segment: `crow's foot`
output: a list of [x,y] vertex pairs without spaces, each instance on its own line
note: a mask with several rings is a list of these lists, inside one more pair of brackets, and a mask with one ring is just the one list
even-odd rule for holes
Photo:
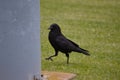
[[53,61],[54,60],[50,57],[44,59],[49,60]]

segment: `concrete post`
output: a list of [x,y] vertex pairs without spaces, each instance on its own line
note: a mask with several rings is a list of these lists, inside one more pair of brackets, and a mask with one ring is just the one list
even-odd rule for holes
[[39,0],[0,0],[0,80],[40,80],[40,74],[41,70],[40,69],[41,65],[40,58],[40,11],[39,4],[40,4]]

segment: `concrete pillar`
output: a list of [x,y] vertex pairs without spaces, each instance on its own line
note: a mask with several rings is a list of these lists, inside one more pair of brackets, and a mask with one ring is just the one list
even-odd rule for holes
[[40,78],[40,74],[41,70],[40,69],[41,65],[40,58],[40,8],[39,4],[40,4],[39,0],[0,0],[0,80],[39,80]]

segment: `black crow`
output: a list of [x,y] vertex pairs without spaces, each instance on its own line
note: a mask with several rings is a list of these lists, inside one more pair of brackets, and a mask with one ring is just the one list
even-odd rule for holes
[[90,55],[88,51],[88,50],[83,49],[78,46],[80,45],[78,45],[72,41],[66,38],[62,33],[60,28],[58,24],[54,23],[55,24],[50,25],[49,30],[50,30],[49,35],[48,37],[49,41],[53,47],[55,51],[55,54],[45,59],[48,60],[52,60],[52,56],[53,57],[57,56],[59,51],[60,51],[66,55],[67,59],[67,65],[69,62],[69,53],[73,51],[76,52],[82,53],[86,55]]

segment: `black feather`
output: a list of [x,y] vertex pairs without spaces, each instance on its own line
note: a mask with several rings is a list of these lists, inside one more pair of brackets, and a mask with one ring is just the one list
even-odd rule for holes
[[76,52],[82,53],[86,55],[90,55],[88,50],[83,49],[79,47],[79,45],[72,41],[66,38],[61,32],[61,30],[58,24],[52,24],[51,26],[50,24],[49,30],[50,28],[49,36],[48,37],[49,41],[53,47],[55,51],[55,55],[53,55],[45,59],[50,60],[48,59],[52,60],[52,56],[53,57],[57,56],[59,51],[63,52],[66,56],[67,58],[67,63],[69,63],[69,53],[73,51]]

